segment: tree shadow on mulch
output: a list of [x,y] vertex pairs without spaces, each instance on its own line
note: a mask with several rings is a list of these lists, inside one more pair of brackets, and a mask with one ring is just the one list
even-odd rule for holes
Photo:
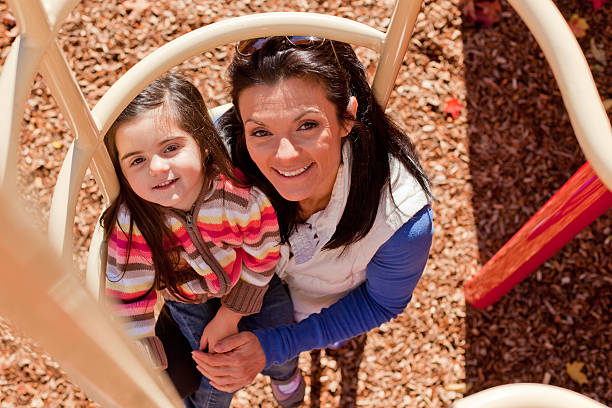
[[[463,35],[474,217],[476,221],[480,259],[482,265],[586,162],[572,130],[557,84],[550,69],[533,37],[509,4],[502,2],[502,18],[498,24],[486,29],[464,22]],[[581,393],[606,404],[612,404],[612,347],[612,210],[608,210],[549,260],[492,306],[483,311],[466,306],[466,379],[470,394],[497,385],[518,382],[548,383]],[[580,43],[586,55],[602,99],[612,96],[612,60],[604,67],[590,53],[590,38],[612,58],[612,4],[606,4],[598,13],[593,13],[592,4],[586,1],[559,0],[554,2],[567,20],[574,12],[587,19],[590,28]],[[589,382],[582,384],[573,381],[567,373],[565,364],[578,361],[585,364],[582,370]]]
[[367,340],[367,332],[351,339],[341,347],[334,349],[327,348],[323,350],[314,350],[310,352],[311,360],[311,368],[309,373],[310,381],[310,399],[312,408],[321,408],[321,396],[322,386],[321,379],[323,371],[321,364],[321,357],[322,353],[335,360],[340,371],[341,377],[341,387],[335,392],[339,392],[339,399],[338,408],[344,408],[355,407],[357,403],[358,379],[359,366],[363,357],[364,348]]

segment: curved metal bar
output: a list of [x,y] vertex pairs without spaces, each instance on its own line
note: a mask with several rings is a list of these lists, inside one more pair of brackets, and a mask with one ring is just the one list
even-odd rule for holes
[[549,385],[541,384],[518,383],[513,384],[498,386],[479,392],[455,402],[450,408],[606,408],[604,405],[585,396],[567,389]]
[[[246,38],[287,34],[304,35],[316,35],[367,47],[380,52],[384,34],[374,28],[346,19],[313,13],[267,13],[234,18],[215,23],[188,33],[162,46],[135,65],[116,82],[105,94],[94,108],[92,114],[97,126],[99,137],[106,132],[112,121],[137,94],[149,83],[164,72],[189,58],[213,48]],[[105,202],[109,203],[117,196],[119,188],[113,167],[103,144],[99,142],[98,147],[92,157],[90,151],[83,151],[84,157],[74,154],[73,145],[63,164],[57,183],[61,191],[61,197],[71,196],[67,204],[58,198],[58,220],[50,230],[61,231],[63,238],[61,245],[63,253],[68,257],[68,247],[72,231],[66,220],[73,219],[77,191],[69,190],[72,184],[80,185],[82,167],[85,161],[91,159],[90,166],[101,189],[105,194]],[[86,276],[87,286],[95,296],[99,296],[103,286],[104,272],[101,268],[104,253],[103,232],[97,225],[90,246]],[[78,157],[80,165],[75,164]]]
[[587,62],[575,37],[559,11],[551,0],[508,0],[526,24],[540,46],[551,68],[559,86],[572,125],[578,141],[586,157],[597,174],[609,190],[612,190],[612,129],[594,82]]
[[364,24],[338,17],[313,13],[280,12],[259,14],[237,17],[217,22],[193,31],[171,41],[147,56],[128,71],[109,89],[93,109],[93,114],[101,134],[105,134],[111,123],[131,100],[154,79],[166,71],[189,58],[216,47],[248,38],[290,34],[301,35],[313,35],[346,42],[380,51],[384,37],[383,33]]
[[397,75],[403,61],[416,20],[421,6],[422,0],[398,0],[385,37],[379,60],[373,80],[372,86],[376,99],[384,109],[387,105],[389,98],[394,86]]

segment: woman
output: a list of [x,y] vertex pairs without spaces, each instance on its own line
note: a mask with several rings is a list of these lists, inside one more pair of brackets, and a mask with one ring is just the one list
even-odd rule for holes
[[217,389],[231,392],[251,382],[262,369],[295,357],[301,352],[330,345],[368,331],[395,317],[404,310],[426,265],[433,232],[428,179],[407,136],[394,124],[375,101],[363,67],[350,46],[344,43],[311,37],[271,37],[239,43],[229,71],[233,109],[221,118],[220,125],[231,147],[233,160],[270,199],[277,211],[283,244],[277,273],[290,289],[297,323],[269,329],[238,333],[217,343],[214,355],[197,351],[192,354],[199,369]]

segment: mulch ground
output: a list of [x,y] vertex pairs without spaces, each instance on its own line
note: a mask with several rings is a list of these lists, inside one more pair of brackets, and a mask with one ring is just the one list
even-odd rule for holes
[[[466,306],[462,285],[542,206],[585,161],[572,130],[556,82],[535,41],[509,4],[502,0],[499,20],[491,28],[465,18],[458,0],[425,0],[388,109],[417,145],[423,164],[434,182],[436,231],[429,263],[410,305],[401,316],[368,334],[363,357],[354,374],[341,379],[341,366],[355,358],[346,350],[337,362],[332,353],[302,354],[302,368],[311,371],[311,357],[320,362],[312,367],[321,382],[307,381],[317,400],[307,397],[305,406],[443,407],[464,396],[496,385],[518,382],[548,383],[573,390],[612,406],[612,211],[608,211],[493,306],[483,311]],[[119,1],[81,1],[62,28],[58,39],[91,108],[123,72],[156,47],[193,29],[228,17],[267,11],[314,11],[347,17],[384,30],[392,13],[392,0],[322,0],[317,2],[245,0],[222,2],[209,0]],[[97,407],[66,377],[57,363],[4,319],[0,319],[0,407]],[[26,110],[18,164],[20,192],[45,219],[59,167],[73,137],[41,77],[35,80]],[[608,2],[596,13],[587,0],[554,0],[567,21],[575,13],[589,24],[585,35],[579,39],[602,99],[612,99],[612,3]],[[212,107],[227,101],[223,72],[233,52],[229,45],[188,60],[176,69],[192,78]],[[83,271],[86,249],[101,206],[101,195],[89,173],[83,183],[75,225],[75,262]],[[233,407],[275,406],[264,377],[235,396]],[[5,2],[0,0],[0,65],[18,31]],[[586,382],[578,383],[568,375],[566,364],[582,363]],[[357,50],[371,73],[377,57],[369,50]],[[456,98],[460,105],[457,118],[445,113],[446,101]],[[349,384],[357,390],[354,400],[341,402],[340,393]]]

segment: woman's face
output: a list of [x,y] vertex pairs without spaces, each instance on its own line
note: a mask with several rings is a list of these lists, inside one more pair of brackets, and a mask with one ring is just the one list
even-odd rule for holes
[[[351,129],[353,123],[342,123],[338,120],[337,109],[327,98],[325,89],[319,82],[308,78],[290,78],[271,85],[259,85],[247,88],[239,94],[238,103],[245,131],[246,145],[250,156],[264,175],[285,199],[299,202],[302,216],[306,218],[325,207],[329,201],[341,159],[341,140]],[[356,111],[356,103],[353,97],[350,104]]]

